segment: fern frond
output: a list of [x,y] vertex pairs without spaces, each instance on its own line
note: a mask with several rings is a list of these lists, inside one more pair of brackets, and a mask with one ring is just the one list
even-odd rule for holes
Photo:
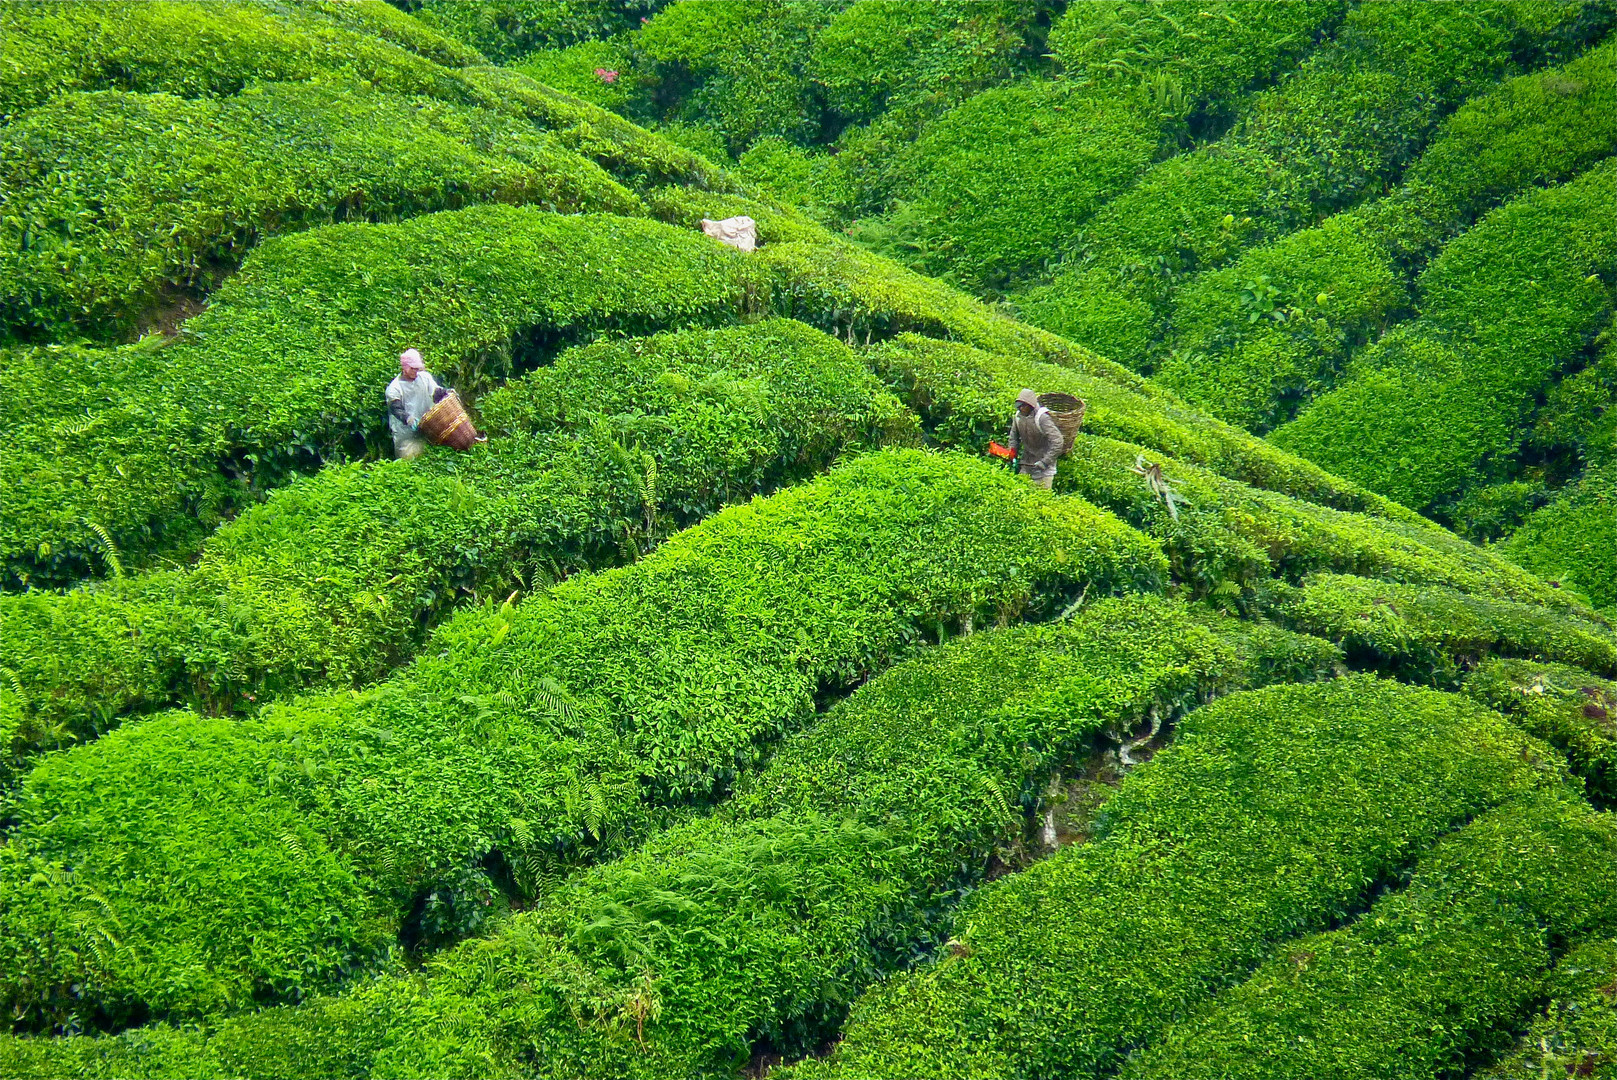
[[103,545],[103,556],[107,563],[110,571],[115,579],[123,579],[124,571],[119,550],[106,529],[96,522],[87,522],[88,527],[99,537]]

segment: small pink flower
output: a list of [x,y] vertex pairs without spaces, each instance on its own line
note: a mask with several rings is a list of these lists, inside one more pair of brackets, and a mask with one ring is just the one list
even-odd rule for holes
[[616,82],[619,74],[618,71],[604,68],[596,68],[593,73],[601,82],[611,84]]

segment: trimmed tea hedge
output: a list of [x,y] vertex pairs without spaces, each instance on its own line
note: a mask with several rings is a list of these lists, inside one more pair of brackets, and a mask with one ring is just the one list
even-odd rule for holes
[[1104,202],[1125,189],[1165,148],[1187,133],[1192,115],[1229,114],[1243,89],[1272,80],[1312,45],[1314,31],[1342,10],[1334,1],[1280,4],[1075,5],[1052,34],[1052,47],[1069,76],[1059,80],[1031,80],[980,92],[935,120],[887,163],[891,196],[901,209],[896,224],[916,265],[976,292],[997,289],[1042,270]]
[[[202,4],[145,0],[89,5],[73,3],[6,4],[0,14],[0,49],[9,60],[0,73],[0,121],[6,121],[57,94],[72,90],[101,89],[172,93],[184,97],[227,96],[258,80],[302,81],[340,72],[390,91],[466,102],[471,97],[450,69],[433,62],[476,63],[482,58],[396,13],[382,13],[381,6],[338,3],[291,5],[260,3]],[[383,26],[400,45],[369,32]]]
[[1089,402],[1083,430],[1148,447],[1261,488],[1406,522],[1420,530],[1438,532],[1413,512],[1335,478],[1305,460],[1278,451],[1262,440],[1191,410],[1147,382],[1143,394],[1110,380],[1105,371],[1076,370],[986,342],[981,349],[905,333],[867,354],[871,365],[922,418],[928,430],[942,445],[978,452],[1004,435],[1011,402],[1022,387],[1071,393]]
[[551,211],[637,213],[640,202],[593,163],[568,151],[529,124],[494,112],[401,98],[349,83],[258,85],[230,99],[185,101],[166,96],[109,92],[64,95],[0,128],[6,215],[0,230],[0,323],[17,332],[63,340],[82,328],[103,337],[125,333],[150,320],[162,300],[206,290],[264,236],[340,221],[390,220],[487,201],[534,204]]
[[1276,678],[1311,678],[1330,667],[1335,651],[1320,641],[1219,619],[1210,634],[1176,606],[1148,596],[1096,603],[1065,623],[980,633],[909,660],[868,683],[811,729],[788,738],[767,766],[716,816],[670,830],[629,856],[575,878],[485,942],[467,943],[433,963],[425,983],[388,978],[337,998],[235,1019],[186,1047],[159,1028],[106,1040],[0,1041],[0,1059],[9,1075],[31,1075],[50,1061],[63,1073],[91,1072],[147,1039],[166,1043],[164,1051],[137,1060],[186,1075],[280,1075],[317,1061],[329,1074],[489,1075],[536,1061],[547,1075],[669,1076],[722,1072],[762,1043],[782,1052],[812,1044],[860,988],[929,941],[942,906],[980,877],[991,853],[1021,846],[1027,811],[1045,806],[1051,772],[1086,754],[1100,731],[1129,731],[1154,711],[1167,718],[1213,692]]
[[[1094,436],[1080,436],[1057,472],[1056,490],[1075,492],[1159,540],[1169,556],[1174,578],[1197,593],[1228,603],[1244,598],[1233,586],[1262,589],[1271,575],[1293,583],[1314,572],[1331,571],[1411,583],[1447,585],[1472,593],[1567,606],[1567,597],[1494,555],[1441,530],[1334,509],[1253,488],[1162,456],[1137,445]],[[1176,502],[1172,511],[1137,472],[1143,464],[1159,466]]]
[[[1588,468],[1574,485],[1558,494],[1549,504],[1533,513],[1501,546],[1500,551],[1519,564],[1584,596],[1596,607],[1617,617],[1617,457],[1605,465]],[[1617,417],[1617,409],[1607,405],[1607,411]]]
[[136,553],[159,546],[170,523],[221,499],[220,487],[268,487],[366,442],[386,443],[381,396],[402,347],[417,346],[440,379],[473,390],[536,358],[512,354],[605,329],[642,333],[672,325],[728,322],[738,318],[744,293],[740,254],[705,237],[646,220],[599,215],[561,216],[529,208],[490,205],[425,216],[397,224],[332,226],[263,243],[175,344],[104,352],[83,366],[84,351],[40,351],[34,366],[6,366],[4,386],[10,446],[0,462],[4,528],[0,540],[9,579],[57,585],[102,569],[100,528],[120,550]]
[[1576,799],[1539,797],[1490,812],[1447,838],[1421,859],[1407,888],[1383,897],[1362,917],[1342,930],[1290,941],[1247,982],[1218,996],[1206,1010],[1171,1027],[1164,1039],[1120,1070],[1123,1080],[1221,1080],[1232,1075],[1277,1080],[1330,1076],[1344,1080],[1413,1080],[1462,1074],[1470,1062],[1484,1060],[1511,1043],[1511,1033],[1538,1002],[1546,970],[1566,942],[1617,926],[1617,827]]
[[25,746],[86,738],[104,731],[128,711],[184,702],[211,712],[249,712],[256,702],[319,683],[356,684],[377,678],[410,656],[425,630],[467,593],[508,593],[530,582],[616,562],[625,545],[643,548],[725,504],[815,474],[841,452],[911,437],[913,422],[844,346],[801,324],[772,320],[748,326],[605,342],[566,352],[554,365],[508,383],[481,402],[494,441],[465,455],[434,453],[412,462],[333,467],[289,486],[213,534],[194,569],[105,582],[69,593],[0,596],[0,664],[17,678],[28,720]]
[[1488,710],[1456,697],[1359,676],[1322,684],[1278,687],[1230,695],[1186,717],[1176,742],[1131,774],[1102,810],[1092,839],[974,893],[957,917],[948,958],[888,982],[857,1003],[833,1056],[794,1067],[788,1076],[1104,1077],[1206,995],[1243,978],[1284,939],[1328,925],[1363,907],[1378,885],[1449,829],[1526,791],[1561,783],[1553,757]]
[[1543,1013],[1535,1019],[1514,1049],[1491,1067],[1475,1075],[1484,1080],[1539,1080],[1560,1070],[1570,1075],[1601,1075],[1601,1067],[1617,1062],[1617,999],[1611,989],[1617,982],[1617,937],[1589,942],[1569,952],[1550,974],[1545,987],[1550,1001]]
[[1617,634],[1603,622],[1589,621],[1571,612],[1507,600],[1471,595],[1442,586],[1398,584],[1347,575],[1317,574],[1298,590],[1275,584],[1264,604],[1289,627],[1343,644],[1352,663],[1395,673],[1398,677],[1445,688],[1455,687],[1463,673],[1491,655],[1567,663],[1607,675],[1617,674]]
[[1447,240],[1492,208],[1528,187],[1566,181],[1609,154],[1617,142],[1617,41],[1595,48],[1564,67],[1521,76],[1467,102],[1446,121],[1392,195],[1243,254],[1233,265],[1198,277],[1176,295],[1171,319],[1174,342],[1157,376],[1189,399],[1242,426],[1263,431],[1290,418],[1298,403],[1331,386],[1345,358],[1382,330],[1406,300],[1403,286]]
[[1414,160],[1444,115],[1459,102],[1528,64],[1564,61],[1610,26],[1611,11],[1598,4],[1479,3],[1465,4],[1359,4],[1349,12],[1334,41],[1305,59],[1291,78],[1247,101],[1240,124],[1222,141],[1156,165],[1093,217],[1068,256],[1073,269],[1059,274],[1055,283],[1017,300],[1030,321],[1082,342],[1136,370],[1148,370],[1164,337],[1162,324],[1176,291],[1189,275],[1226,265],[1248,247],[1270,241],[1377,194]]
[[1601,679],[1583,670],[1562,664],[1491,658],[1465,677],[1463,692],[1514,719],[1528,733],[1550,743],[1567,754],[1573,772],[1584,779],[1590,795],[1608,807],[1617,803],[1617,708],[1617,682]]
[[1568,184],[1516,198],[1444,248],[1421,276],[1422,315],[1354,359],[1343,382],[1273,434],[1275,443],[1414,508],[1441,516],[1452,513],[1461,497],[1489,483],[1512,479],[1521,466],[1517,455],[1539,393],[1556,374],[1578,358],[1611,317],[1614,293],[1601,275],[1617,274],[1617,224],[1607,210],[1617,202],[1617,161],[1608,161]]
[[[505,864],[526,888],[561,863],[624,848],[664,821],[666,807],[706,800],[760,760],[769,742],[812,717],[817,696],[853,686],[922,641],[967,625],[1051,612],[1083,589],[1091,596],[1159,585],[1164,559],[1151,541],[1077,499],[1055,499],[973,459],[891,450],[860,458],[811,483],[723,512],[672,539],[631,567],[573,578],[516,607],[490,605],[455,616],[408,671],[367,693],[314,697],[267,709],[254,721],[217,722],[183,714],[126,726],[87,746],[43,758],[16,792],[16,823],[0,853],[0,896],[10,917],[0,936],[0,984],[6,1004],[35,1025],[205,1012],[287,997],[331,981],[381,950],[408,918],[429,938],[475,930],[486,916],[483,859]],[[300,878],[290,900],[285,876]]]

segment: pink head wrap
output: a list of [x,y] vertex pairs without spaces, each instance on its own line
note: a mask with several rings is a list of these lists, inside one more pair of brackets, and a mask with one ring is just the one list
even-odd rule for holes
[[404,351],[400,356],[400,366],[401,372],[418,374],[425,368],[420,354],[417,349],[411,348]]

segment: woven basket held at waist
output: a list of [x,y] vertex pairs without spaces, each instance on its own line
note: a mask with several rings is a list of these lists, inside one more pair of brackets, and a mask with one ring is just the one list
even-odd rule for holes
[[479,438],[479,434],[471,422],[456,393],[452,391],[434,405],[422,417],[418,425],[418,433],[430,443],[458,450],[468,450]]
[[1064,456],[1072,449],[1086,412],[1087,404],[1084,400],[1065,393],[1053,392],[1038,395],[1038,401],[1051,415],[1063,437],[1063,444],[1059,456]]

